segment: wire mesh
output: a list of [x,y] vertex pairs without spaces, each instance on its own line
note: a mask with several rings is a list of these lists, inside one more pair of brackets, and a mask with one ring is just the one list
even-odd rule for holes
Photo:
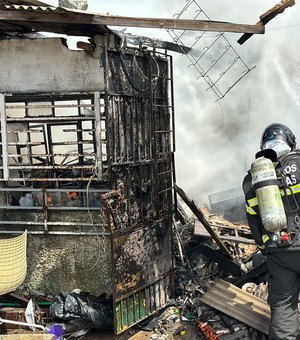
[[[188,68],[192,67],[196,71],[197,79],[201,78],[204,79],[208,86],[207,90],[212,90],[217,97],[217,101],[221,99],[247,74],[253,69],[248,67],[227,39],[224,33],[220,32],[212,33],[214,32],[182,30],[166,30],[176,44],[177,43],[182,52],[188,59]],[[212,21],[195,0],[187,0],[182,10],[173,15],[175,19],[188,19]],[[191,50],[183,49],[183,45],[191,48]]]

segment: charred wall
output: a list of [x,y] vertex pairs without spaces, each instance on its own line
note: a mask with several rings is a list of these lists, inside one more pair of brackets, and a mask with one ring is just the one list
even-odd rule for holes
[[[118,331],[136,322],[165,304],[169,295],[172,270],[171,238],[172,226],[172,213],[174,209],[173,182],[175,177],[174,160],[174,109],[172,101],[172,61],[169,56],[144,49],[121,48],[111,36],[95,37],[95,50],[92,55],[79,51],[70,51],[57,40],[8,40],[1,43],[8,47],[2,60],[14,59],[17,48],[27,64],[24,70],[17,66],[21,64],[20,56],[8,65],[1,78],[3,84],[8,81],[7,88],[1,88],[0,103],[1,124],[0,221],[0,233],[4,238],[27,229],[29,234],[28,251],[28,274],[24,283],[34,289],[55,293],[79,288],[95,294],[107,293],[113,295],[116,315],[122,309],[134,293],[137,298],[139,307],[148,306],[144,313],[138,315],[136,320],[123,319],[117,322]],[[160,292],[158,297],[152,301],[149,287]],[[48,61],[42,63],[38,56],[46,56]],[[9,74],[16,74],[14,79],[9,80]]]

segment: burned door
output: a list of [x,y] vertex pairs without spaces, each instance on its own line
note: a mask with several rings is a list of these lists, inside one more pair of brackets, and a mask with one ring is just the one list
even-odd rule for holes
[[112,240],[112,258],[114,277],[114,294],[115,332],[119,333],[148,316],[166,304],[171,294],[172,288],[172,213],[174,208],[173,185],[174,175],[173,152],[174,133],[173,118],[171,57],[152,52],[127,50],[126,54],[112,52],[108,53],[108,89],[106,106],[108,119],[107,126],[108,153],[110,157],[108,164],[116,184],[115,190],[102,196],[110,221]]

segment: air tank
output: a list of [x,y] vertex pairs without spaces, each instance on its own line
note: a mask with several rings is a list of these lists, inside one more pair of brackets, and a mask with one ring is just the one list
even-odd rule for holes
[[263,157],[259,157],[252,163],[251,167],[252,183],[254,187],[257,199],[262,222],[264,227],[267,231],[274,232],[278,232],[284,228],[287,224],[287,220],[286,216],[278,183],[274,166],[271,160]]

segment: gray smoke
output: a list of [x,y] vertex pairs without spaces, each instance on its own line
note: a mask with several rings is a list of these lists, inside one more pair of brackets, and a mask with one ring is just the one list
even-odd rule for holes
[[[257,66],[249,73],[218,103],[215,97],[203,79],[197,79],[199,75],[192,67],[188,67],[189,62],[184,55],[174,54],[175,111],[176,119],[176,160],[177,182],[199,205],[208,203],[208,195],[214,193],[233,188],[240,187],[243,178],[259,148],[260,137],[265,126],[273,122],[281,122],[288,125],[294,132],[300,143],[299,122],[300,89],[299,68],[299,8],[297,4],[279,15],[268,24],[264,35],[254,35],[242,46],[238,45],[237,41],[241,34],[226,33],[226,37],[249,67]],[[254,24],[259,20],[259,16],[277,4],[280,0],[251,0],[213,0],[199,0],[198,4],[212,20],[249,24]],[[140,17],[161,17],[170,18],[185,6],[186,0],[153,1],[145,3],[137,0],[115,1],[104,4],[94,0],[89,0],[89,11]],[[135,34],[145,35],[150,37],[171,40],[167,32],[159,29],[141,29],[127,28],[126,31]]]

